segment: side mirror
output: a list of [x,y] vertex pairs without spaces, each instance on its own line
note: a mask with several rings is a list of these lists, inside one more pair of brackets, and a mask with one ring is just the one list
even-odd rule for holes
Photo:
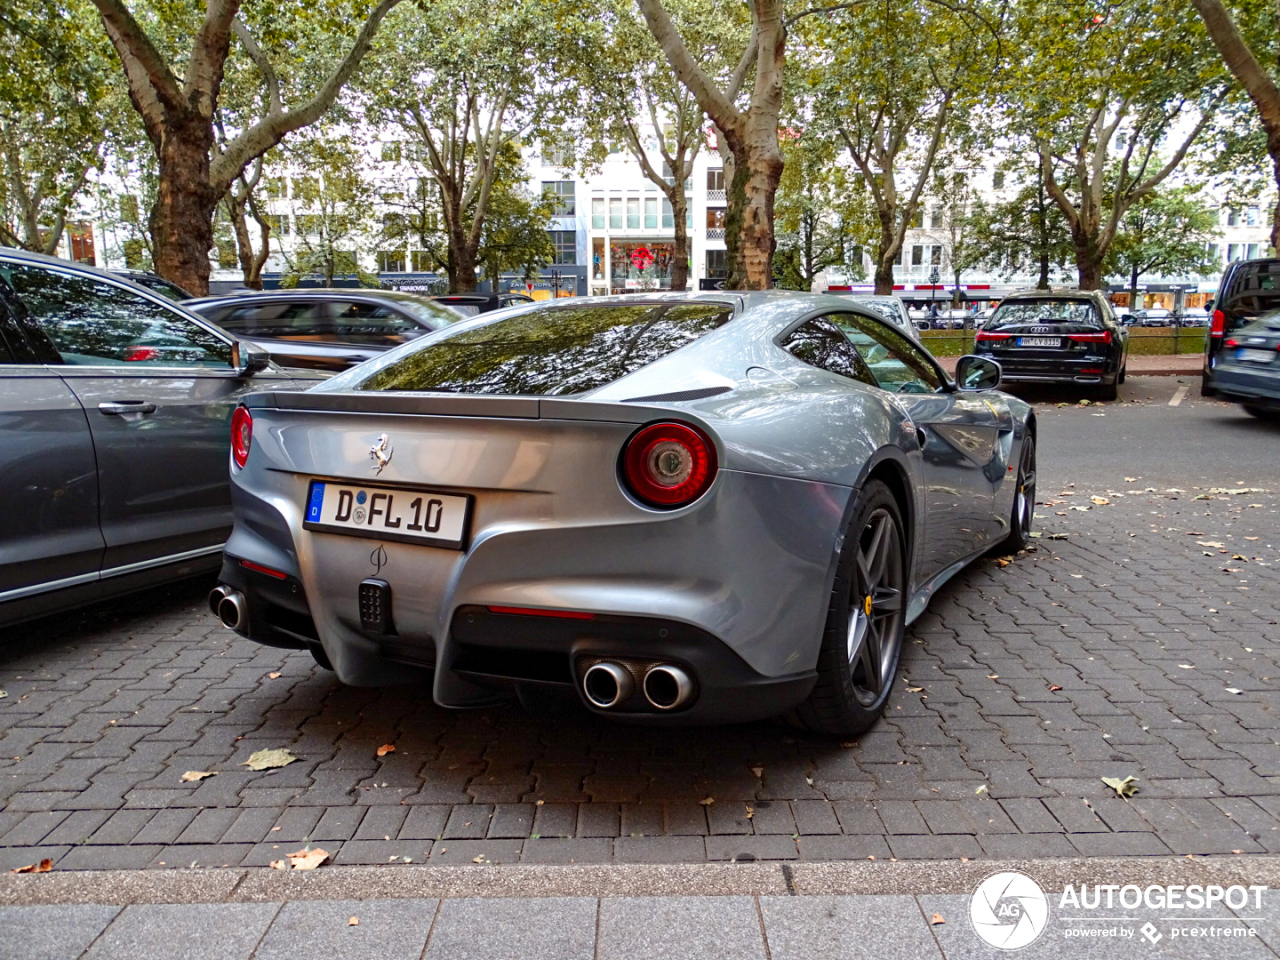
[[251,376],[260,371],[268,368],[270,364],[270,353],[259,345],[248,341],[236,341],[232,346],[232,366],[240,377]]
[[956,370],[956,384],[961,391],[984,391],[998,388],[1002,379],[1002,369],[999,363],[987,357],[972,355],[965,355],[958,360]]

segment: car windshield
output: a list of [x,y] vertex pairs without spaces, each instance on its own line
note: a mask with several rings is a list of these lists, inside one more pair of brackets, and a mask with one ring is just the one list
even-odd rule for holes
[[985,325],[987,329],[1026,324],[1079,324],[1098,325],[1098,314],[1095,305],[1088,300],[1074,299],[1047,299],[1023,299],[1005,302],[998,307],[990,322]]
[[481,394],[524,395],[565,395],[589,391],[609,384],[685,346],[730,320],[733,308],[721,302],[630,302],[625,303],[556,307],[530,311],[484,323],[469,324],[394,360],[355,385],[356,389],[375,391],[442,391]]

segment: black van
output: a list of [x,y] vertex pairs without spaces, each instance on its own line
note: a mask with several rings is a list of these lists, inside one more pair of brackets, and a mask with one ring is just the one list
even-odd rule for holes
[[1270,311],[1280,309],[1280,258],[1239,260],[1228,265],[1224,272],[1214,301],[1203,364],[1201,394],[1207,397],[1217,396],[1222,392],[1215,382],[1215,369],[1219,361],[1225,342],[1234,331]]

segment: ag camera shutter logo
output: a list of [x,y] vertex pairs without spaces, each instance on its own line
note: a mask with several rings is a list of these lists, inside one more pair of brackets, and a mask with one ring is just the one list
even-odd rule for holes
[[1024,947],[1032,943],[1042,934],[1048,923],[1049,909],[1047,896],[1035,881],[1023,874],[1015,872],[1002,872],[990,876],[980,884],[971,897],[970,920],[977,935],[986,943],[999,949],[1012,950]]

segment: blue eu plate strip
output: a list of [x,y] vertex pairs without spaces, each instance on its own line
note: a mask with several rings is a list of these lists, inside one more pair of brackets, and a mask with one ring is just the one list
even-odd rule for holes
[[320,522],[324,495],[325,484],[318,481],[312,481],[310,489],[307,516],[308,522]]

